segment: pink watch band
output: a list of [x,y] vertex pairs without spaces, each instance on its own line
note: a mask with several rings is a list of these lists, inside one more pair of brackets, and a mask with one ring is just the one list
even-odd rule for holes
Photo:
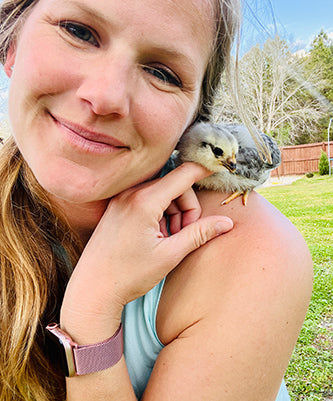
[[96,344],[73,347],[73,351],[75,363],[76,373],[78,375],[83,375],[106,369],[116,364],[121,358],[123,354],[123,329],[121,324],[115,334],[110,338],[102,342]]

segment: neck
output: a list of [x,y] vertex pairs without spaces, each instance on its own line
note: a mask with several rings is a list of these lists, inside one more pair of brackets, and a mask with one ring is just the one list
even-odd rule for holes
[[104,213],[108,204],[109,200],[104,200],[92,202],[81,204],[70,203],[66,201],[57,199],[56,202],[63,212],[70,226],[80,239],[83,245],[85,246],[92,234]]

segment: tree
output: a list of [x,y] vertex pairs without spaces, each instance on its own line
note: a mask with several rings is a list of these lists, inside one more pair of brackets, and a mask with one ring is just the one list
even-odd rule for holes
[[[280,145],[315,141],[318,130],[318,122],[325,114],[326,110],[318,98],[312,96],[309,89],[313,88],[318,77],[314,72],[309,72],[305,79],[303,72],[304,62],[290,52],[285,41],[277,36],[273,39],[268,39],[262,47],[258,45],[254,47],[242,57],[239,64],[240,82],[241,91],[247,114],[254,125],[260,130],[269,134],[275,138]],[[225,115],[229,121],[232,116],[238,121],[241,114],[237,108],[232,107],[231,102],[230,89],[222,82],[219,96],[216,105],[215,119],[219,121],[225,120]]]
[[321,94],[323,101],[327,103],[329,112],[319,120],[319,124],[321,133],[321,140],[324,141],[327,133],[327,129],[330,119],[333,115],[333,40],[328,37],[327,33],[321,31],[312,42],[308,56],[304,62],[306,74],[315,74],[318,78],[316,86],[317,91]]
[[310,48],[309,54],[306,65],[309,71],[320,71],[322,79],[318,84],[318,88],[321,92],[329,101],[333,102],[333,40],[329,38],[327,34],[322,30],[316,37],[313,41]]
[[329,164],[328,157],[325,152],[322,151],[321,153],[321,157],[319,161],[319,174],[321,175],[325,175],[329,174]]

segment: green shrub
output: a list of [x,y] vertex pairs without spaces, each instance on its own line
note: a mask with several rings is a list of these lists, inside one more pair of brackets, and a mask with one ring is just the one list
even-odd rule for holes
[[325,152],[322,151],[319,163],[319,174],[322,175],[328,175],[329,173],[329,163],[328,158]]
[[310,172],[309,171],[306,175],[307,178],[311,178],[314,177],[314,173]]

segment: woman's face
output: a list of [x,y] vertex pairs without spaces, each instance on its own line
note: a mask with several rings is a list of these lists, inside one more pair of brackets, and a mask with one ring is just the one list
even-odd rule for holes
[[6,63],[6,72],[12,64],[9,112],[15,139],[24,157],[42,186],[54,196],[70,202],[80,203],[106,199],[154,175],[165,163],[182,133],[191,122],[197,110],[202,80],[210,52],[213,35],[213,19],[209,1],[189,0],[39,0],[24,24],[17,41],[11,48]]

